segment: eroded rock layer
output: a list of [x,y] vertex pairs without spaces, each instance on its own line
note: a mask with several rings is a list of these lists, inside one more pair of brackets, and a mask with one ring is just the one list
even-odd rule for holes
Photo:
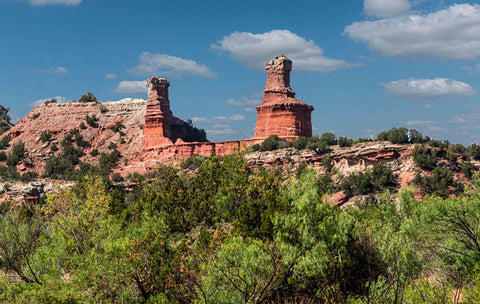
[[308,137],[312,136],[311,113],[314,109],[311,105],[306,104],[295,98],[295,93],[290,86],[290,73],[292,69],[292,61],[284,56],[279,56],[267,63],[266,67],[267,73],[267,80],[263,99],[261,105],[257,107],[257,121],[255,131],[254,139],[259,139],[266,138],[271,135],[277,135],[284,138],[303,136]]

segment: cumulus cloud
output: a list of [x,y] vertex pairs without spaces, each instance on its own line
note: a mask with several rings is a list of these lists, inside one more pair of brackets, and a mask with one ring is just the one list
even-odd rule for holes
[[432,108],[432,104],[427,104],[429,103],[425,104],[421,107],[424,109],[428,109]]
[[146,94],[147,92],[146,81],[121,81],[114,92],[116,93],[123,94]]
[[236,133],[237,132],[228,125],[222,124],[216,124],[212,126],[208,129],[206,131],[208,135],[216,136],[223,135],[227,135]]
[[383,17],[387,18],[397,16],[409,11],[410,7],[410,2],[407,0],[364,0],[364,11],[367,15],[372,16],[379,17]]
[[243,63],[246,67],[256,69],[263,69],[268,61],[277,56],[283,54],[290,58],[294,63],[293,69],[301,71],[318,71],[325,72],[339,69],[352,67],[353,65],[343,60],[333,59],[328,58],[323,55],[323,50],[311,40],[307,40],[287,30],[273,30],[269,32],[256,34],[248,32],[234,32],[217,42],[217,44],[212,44],[210,48],[227,52],[235,59]]
[[42,73],[47,74],[67,74],[70,72],[64,67],[58,66],[60,67],[53,67],[45,69],[32,68],[31,70],[33,71]]
[[439,99],[472,96],[476,94],[476,91],[468,84],[463,82],[442,78],[436,78],[434,79],[410,79],[393,81],[383,85],[389,94],[400,99],[411,100],[416,100]]
[[83,1],[81,0],[29,0],[29,3],[32,5],[41,6],[58,4],[62,4],[68,6],[75,6],[81,3]]
[[118,77],[116,76],[118,75],[114,74],[109,73],[111,74],[107,74],[103,77],[106,79],[113,80],[111,79],[115,79]]
[[426,15],[411,15],[373,21],[356,22],[346,27],[344,31],[350,38],[367,44],[369,48],[377,52],[382,56],[414,60],[428,59],[451,60],[472,60],[480,56],[480,5],[462,4],[455,4],[445,9]]
[[260,105],[262,100],[258,98],[243,97],[240,99],[231,99],[227,100],[226,104],[231,106],[244,107],[248,107]]
[[196,117],[192,118],[192,122],[196,124],[216,124],[228,122],[237,122],[246,120],[246,119],[243,115],[239,114],[236,114],[229,117],[223,116],[216,116],[212,118]]
[[133,68],[128,70],[128,72],[136,75],[149,76],[156,74],[161,75],[169,75],[177,77],[187,76],[191,76],[209,78],[214,78],[218,75],[208,67],[197,63],[193,60],[162,54],[153,54],[148,52],[144,52],[139,56],[140,64]]
[[[28,105],[33,108],[38,106],[48,101],[50,101],[53,99],[51,98],[47,98],[43,99],[40,99],[33,102]],[[60,96],[56,96],[52,98],[58,102],[56,103],[66,103],[70,101],[70,100],[64,97]]]

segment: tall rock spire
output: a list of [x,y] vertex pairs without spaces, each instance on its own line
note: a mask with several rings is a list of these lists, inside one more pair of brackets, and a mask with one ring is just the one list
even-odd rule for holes
[[169,81],[165,78],[156,77],[152,77],[147,80],[148,93],[147,106],[145,118],[144,141],[144,148],[148,148],[168,144],[172,144],[170,126],[173,115],[170,109],[170,103],[168,93],[168,89],[170,85]]
[[308,137],[312,136],[311,113],[314,109],[311,105],[306,104],[295,98],[295,93],[290,86],[290,73],[292,69],[292,61],[285,56],[281,55],[268,62],[265,69],[267,70],[267,80],[263,99],[261,105],[257,107],[257,121],[255,131],[254,139],[260,139],[265,138],[271,135],[277,135],[281,137],[293,137],[304,136]]

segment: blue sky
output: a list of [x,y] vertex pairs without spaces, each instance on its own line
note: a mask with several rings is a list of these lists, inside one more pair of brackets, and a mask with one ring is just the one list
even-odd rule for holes
[[130,97],[147,98],[143,80],[153,75],[166,77],[171,81],[170,93],[171,107],[177,117],[193,120],[198,127],[206,129],[209,139],[217,141],[252,137],[256,119],[255,107],[261,100],[266,78],[265,63],[276,55],[285,54],[293,60],[292,87],[299,99],[316,107],[311,116],[315,134],[329,132],[354,138],[373,136],[383,130],[403,126],[416,129],[435,138],[468,144],[480,141],[480,6],[477,1],[399,0],[207,1],[59,0],[0,0],[0,104],[11,108],[11,114],[15,120],[28,113],[40,100],[56,97],[61,101],[78,99],[82,94],[91,91],[102,101],[112,101]]

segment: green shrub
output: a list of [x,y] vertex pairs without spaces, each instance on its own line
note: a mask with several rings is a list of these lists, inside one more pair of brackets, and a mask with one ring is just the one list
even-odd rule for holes
[[352,174],[342,181],[340,188],[345,191],[348,196],[364,195],[374,193],[374,187],[371,176],[370,172],[360,172]]
[[51,151],[54,152],[58,151],[58,148],[56,144],[54,143],[53,143],[50,148]]
[[449,145],[448,139],[442,142],[438,140],[431,140],[429,143],[430,146],[432,147],[436,147],[442,149],[448,149]]
[[25,145],[23,142],[19,141],[13,147],[10,153],[7,157],[6,161],[8,166],[12,167],[17,166],[19,162],[23,160],[25,156]]
[[110,127],[112,131],[116,133],[121,131],[121,130],[125,128],[125,126],[120,122],[116,122],[115,125],[114,125]]
[[336,145],[337,143],[336,136],[332,133],[326,132],[328,133],[323,133],[320,138],[320,141],[324,143],[329,146],[332,145]]
[[280,138],[276,135],[271,135],[261,143],[260,147],[260,151],[270,151],[274,150],[278,148],[278,144],[280,140]]
[[469,162],[462,162],[461,166],[461,170],[465,177],[470,178],[468,179],[472,178],[473,174],[475,168],[473,164]]
[[92,151],[91,149],[90,155],[94,157],[98,155],[99,155],[98,149],[93,149]]
[[92,114],[92,116],[86,115],[86,122],[89,126],[93,128],[97,128],[98,126],[98,119],[95,114]]
[[9,147],[9,143],[11,139],[10,136],[6,135],[7,136],[3,136],[0,140],[0,150],[3,150]]
[[81,148],[88,146],[88,142],[85,141],[83,135],[80,133],[76,133],[74,139],[74,141],[78,148],[79,147],[83,147]]
[[181,163],[181,168],[183,169],[187,169],[194,170],[201,166],[201,164],[208,158],[206,157],[197,155],[193,155],[185,160]]
[[467,152],[471,158],[473,158],[475,160],[480,160],[480,146],[474,143],[474,144],[471,145],[467,147]]
[[41,132],[40,137],[42,142],[44,143],[50,141],[53,135],[49,130],[45,130]]
[[113,168],[117,165],[118,161],[121,157],[121,155],[119,151],[115,149],[110,153],[101,153],[99,159],[99,164],[102,169],[104,169],[109,172]]
[[454,181],[453,177],[453,173],[449,170],[445,168],[436,167],[432,172],[432,176],[427,176],[422,178],[419,174],[414,178],[414,183],[427,193],[439,196],[443,198],[448,197],[449,193],[449,186],[454,187],[458,192],[464,187],[459,183]]
[[396,183],[394,178],[392,169],[381,164],[375,164],[371,172],[372,182],[376,190],[381,191],[386,188],[388,187],[395,186]]
[[110,142],[108,146],[109,151],[110,150],[114,150],[117,149],[117,144],[113,142]]
[[306,137],[299,137],[295,139],[292,144],[293,144],[293,147],[298,150],[302,150],[305,149],[308,143],[308,138]]
[[94,95],[93,93],[89,92],[85,94],[84,94],[80,97],[79,102],[96,102],[97,100],[97,99]]
[[435,151],[432,150],[419,145],[416,145],[412,153],[415,164],[419,167],[424,170],[431,170],[436,167],[437,163],[437,159]]
[[1,151],[0,154],[0,162],[3,161],[5,161],[7,158],[7,156],[5,152],[3,151]]
[[24,182],[29,182],[37,179],[38,177],[38,173],[32,171],[28,171],[30,172],[27,172],[22,175],[21,176],[21,180]]
[[87,127],[84,122],[82,122],[79,124],[79,128],[82,130],[88,129],[87,128]]
[[301,161],[303,162],[300,162],[296,169],[295,174],[297,179],[299,179],[306,170],[307,169],[307,165],[305,161]]
[[346,138],[348,137],[339,137],[337,141],[337,144],[341,147],[351,147],[353,143],[353,140],[351,139]]

